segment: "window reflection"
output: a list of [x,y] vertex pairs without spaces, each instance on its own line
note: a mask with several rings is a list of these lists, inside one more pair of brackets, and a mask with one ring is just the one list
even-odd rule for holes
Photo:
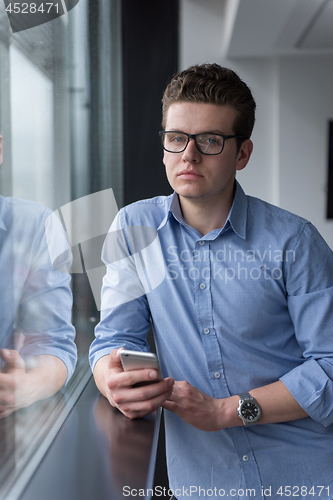
[[[15,33],[11,29],[5,10],[4,2],[0,1],[0,133],[4,139],[4,157],[0,172],[0,194],[5,197],[12,196],[39,203],[53,211],[83,196],[112,188],[119,208],[122,204],[123,191],[122,180],[122,133],[121,78],[120,0],[80,0],[68,13],[48,23]],[[79,356],[76,370],[66,387],[48,403],[42,401],[29,408],[20,410],[0,423],[0,441],[6,438],[5,459],[0,461],[0,488],[16,483],[26,465],[23,460],[16,460],[18,449],[21,456],[34,457],[49,439],[53,429],[70,409],[90,377],[87,354],[99,316],[87,274],[72,274],[71,286],[74,299],[72,317],[76,330],[76,342]],[[41,308],[40,317],[44,319],[48,312]],[[22,238],[31,239],[28,230]],[[14,462],[16,467],[7,467]],[[33,468],[29,459],[31,474]]]
[[51,79],[44,74],[21,51],[11,44],[9,49],[10,61],[11,123],[12,127],[12,196],[36,201],[46,206],[52,206],[53,200],[52,174],[53,168],[53,84]]

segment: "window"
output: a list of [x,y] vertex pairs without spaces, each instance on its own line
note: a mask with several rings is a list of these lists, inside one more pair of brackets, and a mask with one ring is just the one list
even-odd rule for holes
[[[19,23],[20,31],[13,32],[6,10],[10,2],[0,2],[0,130],[4,146],[3,163],[0,169],[0,194],[5,197],[12,196],[39,203],[54,211],[82,197],[112,188],[119,208],[123,202],[122,116],[121,5],[121,0],[82,0],[73,3],[70,10],[46,23],[27,28],[28,18],[23,18],[23,25]],[[0,497],[10,493],[15,499],[33,472],[52,438],[91,376],[87,355],[99,314],[87,274],[82,271],[72,274],[73,308],[73,322],[76,328],[76,340],[79,356],[76,371],[66,387],[50,400],[40,402],[0,421],[0,437],[2,451],[0,455]],[[0,333],[0,348],[5,345]],[[29,238],[29,233],[22,233],[22,238]],[[70,224],[77,224],[78,220],[72,220]],[[60,2],[68,6],[70,2]],[[18,293],[14,286],[13,294]]]

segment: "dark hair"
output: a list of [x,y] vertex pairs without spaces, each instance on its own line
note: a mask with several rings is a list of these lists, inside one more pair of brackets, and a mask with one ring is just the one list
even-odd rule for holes
[[[237,114],[233,126],[233,132],[241,136],[246,139],[250,138],[253,128],[255,120],[255,112],[256,104],[254,100],[250,89],[239,77],[234,71],[220,66],[217,64],[204,64],[192,66],[185,70],[175,75],[165,90],[162,101],[163,105],[163,114],[162,125],[165,130],[167,114],[170,105],[176,102],[197,102],[232,106]],[[240,139],[239,148],[242,141]]]

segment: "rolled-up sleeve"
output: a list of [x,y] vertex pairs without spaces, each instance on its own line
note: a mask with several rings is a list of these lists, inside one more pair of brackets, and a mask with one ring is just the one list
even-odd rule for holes
[[146,339],[150,326],[150,313],[146,295],[147,285],[142,267],[140,263],[140,257],[132,254],[128,244],[126,228],[124,221],[124,212],[120,211],[113,223],[104,244],[102,255],[102,260],[106,265],[107,271],[103,281],[101,304],[101,320],[95,330],[95,339],[90,348],[89,358],[92,370],[99,359],[107,355],[114,349],[122,347],[132,350],[148,351],[149,347]]
[[294,260],[289,271],[289,280],[287,284],[289,312],[294,325],[296,338],[302,349],[304,361],[298,366],[284,375],[280,379],[311,418],[326,426],[333,424],[333,253],[312,225],[307,224],[297,244]]
[[[71,322],[72,306],[72,293],[70,287],[70,276],[68,272],[59,272],[53,268],[49,253],[45,229],[45,222],[49,214],[48,210],[38,205],[33,205],[26,204],[26,212],[30,210],[30,219],[34,224],[30,232],[29,245],[19,245],[15,259],[14,274],[14,296],[17,295],[18,309],[16,331],[24,335],[24,342],[20,352],[23,357],[27,358],[45,354],[55,356],[62,360],[67,369],[66,385],[73,374],[77,359],[77,350],[75,342],[75,329]],[[20,221],[24,214],[20,208],[15,219],[15,237],[18,238],[18,228],[22,225]],[[60,225],[54,229],[56,238],[59,231],[64,231]]]

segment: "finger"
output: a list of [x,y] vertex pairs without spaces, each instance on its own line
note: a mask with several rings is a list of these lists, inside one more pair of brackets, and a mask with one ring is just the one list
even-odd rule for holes
[[161,381],[153,384],[137,387],[132,388],[130,392],[130,399],[133,401],[141,401],[153,399],[157,397],[163,400],[169,398],[172,392],[173,380],[168,378]]
[[168,399],[164,401],[161,405],[161,407],[174,413],[179,414],[181,409],[181,406],[177,403],[173,401],[168,398]]
[[181,405],[183,401],[184,404],[184,398],[179,394],[173,391],[170,395],[168,399],[170,401]]
[[[109,385],[116,403],[119,404],[130,402],[148,400],[159,396],[160,395],[164,395],[164,400],[171,395],[173,384],[173,380],[169,378],[152,384],[136,386],[126,384],[115,386],[115,380],[111,381]],[[132,378],[131,378],[129,383],[131,383]]]
[[115,349],[110,352],[109,359],[109,369],[120,368],[122,372],[123,371],[122,362],[121,364],[120,355],[120,351],[125,349],[123,348],[118,348],[120,349]]
[[131,370],[124,372],[119,376],[119,380],[126,386],[133,386],[140,383],[158,382],[158,374],[157,370],[149,368],[144,369],[139,369]]
[[[157,371],[152,369],[143,369],[124,371],[118,371],[120,369],[113,369],[113,373],[111,373],[107,384],[110,390],[115,390],[119,388],[131,388],[137,384],[142,383],[146,383],[153,382],[157,381],[158,375]],[[115,373],[116,370],[118,373]]]
[[187,383],[185,383],[182,381],[175,381],[173,387],[172,393],[168,399],[177,402],[181,404],[186,399],[188,399],[189,395],[189,391],[191,390],[191,386]]
[[16,350],[5,349],[1,349],[1,356],[6,363],[6,364],[3,370],[4,374],[14,370],[25,370],[25,362]]
[[118,407],[127,417],[132,418],[136,418],[144,416],[152,412],[158,408],[163,405],[167,398],[170,390],[168,390],[156,396],[146,400],[127,401],[127,402],[122,404]]

